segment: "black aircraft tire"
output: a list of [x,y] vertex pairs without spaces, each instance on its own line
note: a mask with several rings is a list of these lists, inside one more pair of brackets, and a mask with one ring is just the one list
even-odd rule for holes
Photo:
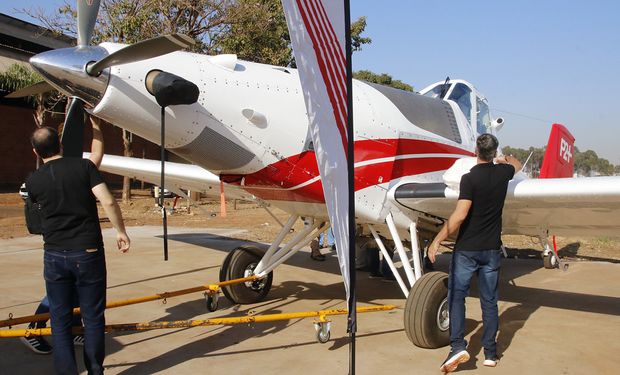
[[448,275],[442,272],[431,272],[422,276],[414,285],[410,291],[406,303],[404,313],[404,327],[408,338],[415,345],[422,348],[437,348],[445,346],[449,344],[449,332],[447,325],[447,317],[443,320],[444,326],[440,326],[439,318],[440,308],[444,309],[447,308]]
[[[226,281],[245,277],[245,270],[254,269],[261,259],[264,252],[257,248],[252,246],[241,246],[231,251],[226,257],[222,265],[220,272],[220,281]],[[236,284],[222,287],[223,294],[232,302],[238,304],[249,304],[259,302],[265,298],[269,292],[273,281],[273,272],[270,272],[266,278],[255,281],[248,285],[245,283]]]

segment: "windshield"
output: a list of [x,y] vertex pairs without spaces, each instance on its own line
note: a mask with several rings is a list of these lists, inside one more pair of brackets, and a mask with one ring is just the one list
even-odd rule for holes
[[488,106],[486,102],[480,98],[477,98],[477,107],[478,111],[477,118],[477,130],[479,134],[487,133],[491,125],[489,110]]
[[445,91],[446,93],[449,88],[449,84],[439,84],[424,94],[424,96],[430,97],[433,98],[440,98],[443,92],[445,96]]
[[449,99],[454,101],[458,105],[470,124],[471,124],[471,110],[472,106],[471,95],[471,89],[462,83],[455,84],[455,86],[449,98]]

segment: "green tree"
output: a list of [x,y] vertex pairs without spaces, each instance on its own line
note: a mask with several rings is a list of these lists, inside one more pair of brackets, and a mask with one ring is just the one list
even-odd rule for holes
[[[267,64],[283,66],[295,66],[293,54],[290,41],[290,37],[282,7],[281,0],[238,0],[226,9],[226,28],[213,43],[216,50],[222,53],[235,53],[242,59]],[[351,39],[353,52],[361,50],[362,45],[372,43],[371,38],[362,36],[366,26],[366,17],[361,17],[351,23]]]
[[574,157],[574,167],[575,171],[582,175],[586,176],[590,176],[593,170],[595,172],[598,165],[598,155],[593,150],[588,150],[584,152],[580,152],[577,148],[575,148]]
[[[193,47],[194,51],[206,53],[217,53],[215,45],[219,35],[227,29],[229,15],[228,10],[233,2],[229,0],[102,0],[93,39],[94,44],[105,41],[131,44],[143,40],[164,34],[177,33],[182,33],[193,37],[198,43]],[[33,10],[23,9],[24,13],[39,20],[42,24],[54,32],[73,36],[77,36],[76,25],[77,12],[74,3],[67,2],[52,14],[48,14],[40,9]]]
[[291,65],[293,61],[292,50],[290,44],[290,38],[282,5],[280,0],[238,0],[227,9],[227,27],[226,32],[221,34],[215,44],[220,53],[236,53],[241,59],[273,65],[286,66]]
[[391,75],[385,73],[377,74],[367,70],[361,70],[353,73],[353,77],[356,79],[379,84],[407,91],[413,91],[413,86],[412,86],[401,81],[393,79]]
[[[183,33],[192,37],[199,42],[193,47],[194,51],[208,54],[235,53],[242,59],[256,62],[284,66],[295,64],[290,44],[290,39],[282,6],[279,0],[102,0],[93,42],[109,41],[123,43],[133,43],[166,33]],[[27,14],[38,19],[47,27],[56,32],[76,36],[76,19],[77,13],[73,4],[66,3],[50,16],[40,11],[23,10]],[[361,17],[351,24],[352,47],[356,51],[361,49],[362,45],[371,43],[371,39],[362,35],[366,26],[366,17]]]
[[[614,166],[608,160],[603,158],[599,158],[595,151],[589,150],[582,152],[576,147],[574,147],[574,171],[579,174],[585,176],[590,176],[594,174],[603,175],[611,175],[620,172],[620,166]],[[539,148],[531,147],[527,150],[507,146],[502,149],[503,154],[514,156],[524,163],[531,153],[532,155],[524,169],[533,177],[537,177],[539,175],[545,151],[545,148]]]
[[358,51],[362,50],[362,45],[367,44],[371,44],[372,40],[370,37],[362,37],[361,35],[365,30],[367,23],[365,16],[361,16],[355,21],[351,23],[351,37],[352,51]]

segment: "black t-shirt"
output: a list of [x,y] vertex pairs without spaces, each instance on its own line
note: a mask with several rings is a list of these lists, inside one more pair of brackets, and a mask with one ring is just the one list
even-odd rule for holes
[[45,250],[75,250],[93,248],[102,248],[103,244],[97,209],[96,200],[91,189],[103,182],[99,172],[95,165],[88,159],[66,157],[48,161],[27,179],[26,186],[30,198],[41,205],[44,246]]
[[456,251],[463,250],[467,251],[500,249],[501,244],[502,213],[509,180],[514,176],[515,168],[509,164],[495,164],[491,162],[476,165],[466,174],[461,178],[459,199],[471,200],[472,204],[466,218],[462,224],[455,246]]

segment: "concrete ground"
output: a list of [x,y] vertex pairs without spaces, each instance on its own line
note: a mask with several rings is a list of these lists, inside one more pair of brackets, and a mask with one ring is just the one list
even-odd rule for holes
[[[471,361],[458,368],[461,373],[542,374],[618,374],[616,355],[620,352],[620,265],[600,262],[571,263],[567,272],[541,269],[542,261],[509,259],[504,261],[500,284],[500,329],[498,341],[503,357],[496,369],[482,367],[483,356],[480,345],[481,315],[477,298],[468,298],[467,328]],[[113,333],[107,335],[106,374],[216,374],[256,373],[271,374],[345,374],[348,370],[348,340],[344,316],[333,317],[331,340],[325,344],[317,344],[311,319],[247,325],[151,331],[138,333]],[[170,261],[163,262],[160,227],[131,227],[129,231],[134,246],[129,254],[115,252],[113,230],[104,231],[108,269],[109,301],[187,288],[217,281],[221,262],[229,251],[242,243],[232,237],[241,230],[170,228]],[[233,306],[223,297],[218,312],[208,313],[201,293],[169,299],[166,304],[154,302],[108,310],[107,317],[108,324],[118,323],[196,319],[224,316],[243,316],[251,310],[258,314],[312,310],[345,307],[344,292],[335,256],[329,256],[326,262],[311,261],[307,252],[300,252],[275,271],[273,287],[266,301],[252,306]],[[432,350],[416,348],[409,342],[403,329],[403,310],[358,315],[357,358],[357,374],[408,373],[436,373],[447,352],[446,348]],[[44,293],[41,240],[36,236],[0,241],[0,319],[32,314]],[[0,339],[0,374],[48,374],[53,372],[52,357],[33,354],[17,338]],[[404,306],[404,301],[397,284],[368,278],[366,273],[358,272],[358,298],[360,306],[389,303]],[[438,268],[446,271],[450,255],[441,255]]]

